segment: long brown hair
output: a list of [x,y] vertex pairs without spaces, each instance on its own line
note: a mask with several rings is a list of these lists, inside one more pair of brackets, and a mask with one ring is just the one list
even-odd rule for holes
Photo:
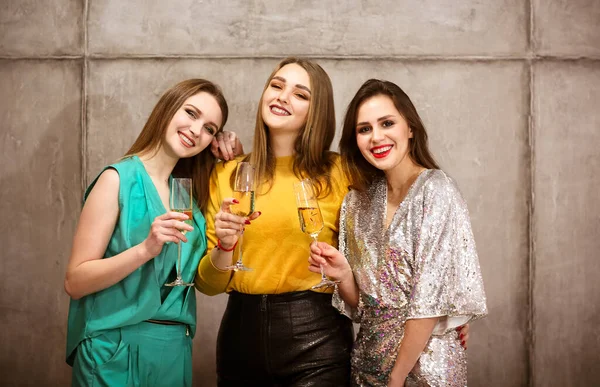
[[[173,117],[187,99],[201,92],[205,92],[213,96],[220,106],[222,117],[221,131],[226,123],[228,116],[228,106],[220,88],[216,84],[204,79],[188,79],[177,84],[165,92],[161,97],[154,108],[136,141],[126,153],[124,157],[158,151],[164,142],[164,135]],[[197,204],[203,212],[205,212],[209,196],[209,177],[216,160],[210,150],[210,146],[208,146],[197,155],[189,158],[181,158],[174,167],[173,173],[174,177],[191,177],[193,181],[193,194]]]
[[356,127],[358,111],[363,102],[373,97],[380,95],[388,96],[392,100],[395,107],[407,122],[413,134],[413,138],[409,138],[409,156],[416,164],[429,169],[440,169],[428,148],[428,136],[423,123],[414,105],[406,93],[398,86],[392,82],[375,79],[370,79],[361,86],[347,108],[340,144],[340,151],[342,158],[342,164],[344,171],[350,179],[352,188],[364,190],[370,185],[376,176],[382,176],[383,172],[370,164],[363,156],[358,147],[356,137]]
[[[327,195],[331,189],[330,171],[333,164],[332,154],[328,152],[335,134],[335,116],[333,96],[333,90],[330,78],[320,65],[307,59],[293,57],[289,57],[282,60],[273,71],[265,84],[257,111],[252,152],[243,159],[248,161],[255,166],[257,176],[261,177],[261,183],[269,187],[265,190],[256,191],[264,194],[270,190],[273,182],[275,170],[275,160],[269,139],[269,130],[264,121],[262,114],[262,97],[276,73],[283,67],[289,64],[296,64],[302,67],[308,74],[310,79],[311,95],[306,124],[301,128],[294,145],[294,152],[293,171],[298,178],[311,177],[316,184],[316,188],[319,196]],[[234,172],[230,178],[233,185]]]

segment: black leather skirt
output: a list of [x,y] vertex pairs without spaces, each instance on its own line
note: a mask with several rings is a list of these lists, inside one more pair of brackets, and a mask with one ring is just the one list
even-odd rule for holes
[[250,295],[234,292],[230,293],[227,307],[222,320],[217,341],[217,370],[219,387],[248,386],[342,387],[350,385],[350,357],[353,340],[353,327],[351,321],[331,306],[331,294],[323,294],[310,291],[304,291],[273,295]]

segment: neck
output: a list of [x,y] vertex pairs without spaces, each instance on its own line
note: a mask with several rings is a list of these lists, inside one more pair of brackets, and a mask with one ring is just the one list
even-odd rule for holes
[[143,163],[148,174],[159,181],[167,181],[179,159],[180,158],[169,156],[160,149],[156,152],[152,151],[143,153],[138,156]]
[[273,152],[274,157],[281,157],[290,156],[294,154],[294,144],[297,137],[297,133],[274,133],[271,131],[269,138],[270,145]]
[[396,168],[385,172],[387,183],[389,196],[397,196],[395,195],[403,196],[407,191],[418,176],[425,168],[416,164],[408,155]]

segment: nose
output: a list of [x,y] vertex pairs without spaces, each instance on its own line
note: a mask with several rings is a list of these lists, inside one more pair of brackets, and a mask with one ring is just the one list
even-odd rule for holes
[[190,124],[189,130],[190,134],[194,137],[198,137],[202,129],[202,126],[205,124],[199,120],[198,120],[191,125]]
[[283,89],[279,94],[278,99],[280,102],[287,103],[289,102],[289,93],[291,92],[286,89]]
[[383,130],[377,126],[373,128],[372,135],[372,141],[375,142],[380,142],[384,140],[385,136]]

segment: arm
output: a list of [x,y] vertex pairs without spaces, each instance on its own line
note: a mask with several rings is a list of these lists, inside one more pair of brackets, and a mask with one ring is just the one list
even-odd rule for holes
[[179,230],[192,230],[191,226],[180,221],[188,218],[183,214],[170,212],[155,219],[148,238],[141,243],[110,258],[103,258],[105,252],[115,227],[119,214],[118,194],[119,190],[119,176],[116,170],[107,169],[99,178],[87,199],[82,211],[74,239],[64,284],[66,292],[75,300],[109,287],[117,283],[145,263],[159,254],[165,242],[170,241],[177,243],[181,240],[188,241]]
[[347,260],[338,250],[324,242],[320,242],[311,244],[311,254],[309,258],[309,270],[313,272],[320,273],[320,267],[323,266],[324,271],[327,276],[336,281],[340,281],[338,285],[338,291],[343,300],[352,308],[357,308],[359,301],[359,290],[354,278],[351,268]]
[[405,325],[405,330],[396,361],[389,378],[388,387],[399,386],[403,386],[406,378],[416,363],[424,349],[439,318],[424,318],[422,319],[416,319],[408,320]]

